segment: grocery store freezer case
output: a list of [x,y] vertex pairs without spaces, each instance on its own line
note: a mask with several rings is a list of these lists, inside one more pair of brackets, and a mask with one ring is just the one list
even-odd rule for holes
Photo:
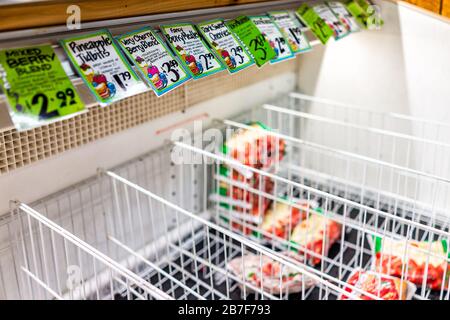
[[[1,278],[4,298],[18,297],[38,299],[65,298],[98,299],[104,298],[127,299],[225,299],[230,298],[267,299],[335,299],[364,293],[359,288],[345,283],[350,274],[357,269],[372,269],[374,262],[374,239],[398,241],[403,244],[405,262],[412,251],[412,241],[448,241],[450,236],[448,209],[448,169],[443,166],[426,167],[426,158],[413,161],[414,151],[433,150],[442,157],[448,157],[447,145],[438,141],[409,135],[400,131],[403,126],[421,122],[427,128],[427,121],[370,111],[296,93],[292,93],[229,119],[216,120],[213,127],[221,129],[259,130],[248,125],[249,121],[260,121],[274,129],[266,133],[286,142],[285,156],[274,171],[257,169],[243,165],[226,155],[180,141],[168,143],[164,146],[109,170],[101,168],[94,177],[32,204],[13,202],[10,220],[2,226],[11,236],[11,246],[4,250],[2,261],[3,275],[9,268],[16,276]],[[292,243],[290,239],[264,233],[257,225],[251,225],[257,235],[234,228],[231,222],[247,223],[232,206],[225,207],[214,197],[218,184],[226,178],[217,174],[221,165],[246,170],[274,181],[275,186],[271,192],[249,186],[235,185],[271,202],[301,209],[294,199],[306,199],[318,203],[325,217],[341,225],[343,231],[329,251],[318,254],[321,263],[313,265],[306,260],[299,261],[286,254],[286,250],[297,250],[306,256],[313,256],[317,254]],[[270,261],[299,274],[299,289],[292,293],[281,281],[269,289],[263,286],[265,273],[257,284],[243,274],[234,273],[228,266],[233,259],[240,260],[245,271],[243,255],[255,255],[261,262]],[[438,287],[430,288],[426,268],[422,284],[414,292],[415,299],[448,299],[448,279],[444,276]],[[193,164],[174,164],[173,152],[181,152],[204,160]],[[431,246],[422,250],[428,267],[436,256]],[[332,131],[344,133],[335,141],[328,139]],[[407,265],[400,278],[408,280]],[[387,127],[395,122],[402,123],[392,130]],[[325,231],[322,238],[325,243],[329,240]],[[447,269],[448,260],[446,256],[442,262]],[[227,183],[234,185],[235,181],[228,179]],[[309,209],[308,215],[318,214]]]
[[[116,166],[104,161],[104,155],[96,155],[107,165],[95,172],[96,162],[81,167],[70,178],[76,182],[88,172],[92,177],[43,198],[27,192],[22,196],[39,201],[11,200],[11,212],[0,217],[0,299],[221,299],[236,298],[259,299],[302,299],[379,298],[348,282],[357,270],[377,270],[376,262],[383,263],[383,252],[376,247],[379,240],[398,243],[402,263],[395,276],[406,282],[414,281],[416,286],[402,285],[414,299],[449,299],[448,282],[448,257],[433,251],[435,243],[449,244],[449,125],[393,112],[381,112],[289,91],[310,86],[299,69],[298,62],[313,63],[307,54],[296,59],[258,69],[249,69],[233,76],[219,74],[202,81],[190,82],[170,96],[155,98],[151,93],[140,95],[104,109],[92,107],[87,115],[34,130],[32,134],[19,134],[10,128],[2,137],[11,148],[1,153],[0,172],[12,180],[31,172],[30,164],[55,161],[54,154],[69,160],[69,151],[107,136],[121,146],[125,143],[120,137],[139,125],[155,119],[177,124],[179,111],[188,113],[193,109],[208,113],[211,106],[220,119],[207,123],[211,128],[251,130],[248,123],[258,120],[272,128],[268,134],[286,142],[286,155],[273,172],[243,167],[219,152],[183,142],[167,142],[161,147],[154,143],[147,153],[129,143],[129,154],[110,153],[123,165]],[[241,185],[236,186],[276,205],[306,211],[296,200],[302,199],[318,205],[324,218],[342,226],[342,231],[327,251],[317,253],[293,243],[289,239],[266,233],[215,198],[217,186],[225,177],[216,174],[221,164],[241,169],[274,182],[273,190]],[[374,33],[367,36],[356,35],[342,44],[356,41],[346,47],[352,54],[362,46],[386,44]],[[34,29],[11,33],[10,44],[26,38],[29,44],[53,38]],[[170,162],[173,148],[213,162],[179,165]],[[335,69],[345,65],[336,43],[324,56],[324,49],[316,47],[325,69],[335,55]],[[410,256],[421,255],[424,267],[418,279],[408,273]],[[134,17],[124,26],[118,21],[109,21],[116,34],[149,21]],[[421,28],[429,26],[411,13],[402,11],[402,21]],[[246,262],[242,255],[252,255],[257,271],[251,277],[245,272]],[[391,81],[375,78],[379,73],[367,71],[377,85],[377,94],[387,87]],[[385,56],[373,49],[374,54],[351,55],[351,62]],[[252,110],[229,118],[221,109],[244,110],[244,106],[255,105]],[[184,13],[191,18],[204,19],[218,12],[204,9],[201,15],[194,11]],[[158,15],[152,23],[184,18],[170,13]],[[286,287],[283,269],[294,275],[296,286]],[[282,271],[274,274],[263,273],[263,265],[275,266]],[[353,92],[356,101],[367,101],[366,91]],[[371,104],[381,108],[389,107],[383,101],[372,96]],[[232,222],[254,230],[250,235],[233,227]],[[48,188],[45,179],[29,179],[25,181]],[[431,268],[436,261],[444,272],[436,276]],[[325,76],[331,79],[337,75],[315,70],[318,78]],[[303,261],[293,260],[290,251],[305,256]],[[385,24],[390,39],[396,24]],[[224,16],[233,16],[238,9],[230,7]],[[43,146],[38,144],[39,137],[53,142]],[[341,85],[331,80],[334,95]],[[330,87],[325,84],[314,91],[326,92]],[[318,211],[307,208],[307,215],[318,216]],[[307,260],[310,255],[321,262],[314,265]],[[323,248],[327,247],[328,235],[323,233]],[[258,12],[267,11],[249,6],[246,10]],[[138,133],[154,133],[147,126]],[[243,267],[233,268],[228,267],[232,261]],[[434,50],[432,54],[445,54],[446,50]],[[87,27],[96,29],[100,24],[93,23]],[[427,36],[440,33],[427,30]],[[267,97],[280,96],[271,102]],[[417,241],[425,245],[417,249]],[[438,88],[438,81],[429,81]],[[226,183],[236,185],[230,178]],[[273,285],[268,289],[266,279]],[[192,107],[203,103],[203,108]]]

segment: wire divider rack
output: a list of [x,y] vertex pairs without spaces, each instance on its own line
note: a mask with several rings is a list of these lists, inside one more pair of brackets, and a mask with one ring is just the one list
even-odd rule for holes
[[[117,286],[125,288],[127,296],[145,300],[152,299],[171,299],[171,297],[142,279],[117,262],[97,250],[60,226],[25,204],[18,202],[13,202],[13,208],[14,214],[18,215],[17,221],[20,225],[21,249],[23,256],[23,265],[18,266],[26,276],[29,298],[43,298],[66,299],[71,298],[86,299],[90,296],[98,299],[106,294],[111,295]],[[71,290],[61,295],[62,280],[57,276],[59,264],[56,247],[61,244],[68,260],[71,253],[76,254],[79,265],[73,265],[73,279],[67,278],[67,285]],[[84,259],[91,267],[89,271],[93,274],[89,281],[85,281],[81,264]],[[38,258],[42,264],[44,273],[39,274]],[[30,246],[26,247],[25,237],[29,238]],[[51,286],[54,280],[58,291]],[[137,286],[141,292],[135,291]],[[34,287],[32,281],[37,285]],[[53,275],[52,271],[57,271]]]
[[[425,258],[423,279],[414,295],[415,299],[449,299],[449,280],[444,275],[439,288],[430,289],[427,284],[430,268],[435,261],[441,262],[447,274],[449,258],[438,255],[432,250],[431,243],[438,241],[450,242],[449,185],[444,165],[432,158],[447,153],[447,143],[391,130],[375,122],[370,111],[359,110],[373,126],[366,127],[361,119],[346,118],[343,113],[351,113],[355,110],[339,104],[319,107],[310,102],[326,105],[332,102],[293,93],[276,103],[267,104],[231,119],[216,122],[218,128],[258,130],[249,126],[248,121],[261,121],[275,129],[265,132],[286,143],[285,157],[270,170],[261,170],[243,164],[227,155],[178,141],[110,170],[101,170],[97,177],[30,205],[15,203],[12,209],[12,222],[8,225],[13,241],[11,247],[15,274],[11,283],[2,275],[2,290],[16,286],[20,298],[143,299],[229,299],[236,298],[259,299],[338,299],[342,294],[357,299],[359,293],[374,299],[378,297],[346,283],[350,274],[358,269],[369,270],[375,268],[374,237],[401,243],[403,264],[399,279],[410,280],[409,257],[418,252]],[[295,226],[290,218],[283,234],[275,234],[261,229],[260,222],[264,220],[264,212],[260,205],[256,216],[245,215],[235,207],[250,208],[231,196],[216,197],[220,184],[256,197],[259,204],[267,201],[272,209],[282,205],[306,212],[299,223],[318,215],[318,211],[299,205],[298,200],[314,202],[321,208],[320,216],[341,226],[340,237],[331,243],[326,226],[321,236],[322,246],[320,252],[290,239]],[[299,276],[300,288],[293,293],[284,283],[283,272],[286,268]],[[253,255],[259,261],[255,267],[257,281],[247,278],[246,255]],[[254,186],[232,179],[234,171],[245,172],[257,180]],[[172,158],[173,152],[179,152],[201,162],[175,164]],[[415,119],[398,115],[376,113],[385,121],[406,120],[415,125]],[[234,258],[241,263],[241,275],[228,268]],[[268,263],[279,267],[278,273],[263,273],[263,267]],[[219,174],[221,166],[230,167],[231,175],[227,177]],[[417,249],[412,245],[414,241],[426,241],[430,245]],[[270,192],[263,187],[265,180],[274,184]],[[294,259],[286,252],[295,252],[300,259]],[[304,238],[315,238],[314,234],[306,234]],[[310,263],[312,257],[321,263]],[[317,110],[325,114],[313,115]],[[422,155],[423,150],[433,150]]]

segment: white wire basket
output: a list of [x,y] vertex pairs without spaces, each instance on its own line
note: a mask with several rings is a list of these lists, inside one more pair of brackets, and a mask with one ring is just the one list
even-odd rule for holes
[[[22,203],[14,203],[13,213],[18,224],[17,255],[15,262],[20,270],[19,284],[23,298],[32,299],[228,299],[251,296],[260,299],[284,299],[294,292],[305,296],[315,289],[325,296],[331,293],[344,294],[337,281],[329,276],[329,281],[318,276],[312,268],[264,247],[221,227],[205,218],[206,214],[194,214],[110,171],[105,171],[99,183],[112,188],[111,204],[106,203],[105,227],[106,233],[97,245],[104,243],[113,259],[83,241],[75,235],[77,228],[80,236],[90,233],[87,223],[93,223],[97,238],[96,222],[89,219],[86,212],[80,212],[81,216],[73,215],[55,218],[58,223],[51,221],[44,215]],[[247,261],[243,256],[253,255],[261,274],[259,283],[247,278]],[[267,280],[262,267],[268,263],[282,270]],[[284,270],[295,275],[296,288],[283,284]],[[230,261],[243,270],[238,274],[230,266]],[[71,232],[61,227],[67,217]],[[59,208],[63,201],[60,197],[57,201]]]
[[[448,156],[446,143],[442,137],[430,138],[433,123],[399,115],[372,112],[294,93],[273,103],[259,107],[229,120],[217,120],[215,128],[263,131],[248,124],[255,120],[272,127],[263,133],[286,144],[283,159],[264,169],[246,165],[230,156],[209,148],[206,143],[194,144],[178,141],[111,170],[100,170],[98,176],[30,205],[13,203],[12,222],[4,223],[13,241],[0,265],[3,269],[13,264],[14,276],[1,280],[3,297],[35,298],[126,299],[168,298],[181,299],[382,299],[381,290],[370,292],[348,280],[357,272],[375,273],[378,285],[392,276],[399,281],[402,298],[427,299],[449,299],[448,243],[450,239],[449,190],[448,169],[439,158]],[[281,229],[263,227],[269,210],[276,211],[281,208],[288,214]],[[178,164],[172,161],[175,153],[200,161]],[[407,127],[423,126],[422,135],[410,134]],[[235,173],[252,178],[253,183],[235,179]],[[439,123],[439,133],[448,130],[447,126]],[[241,199],[252,198],[253,207]],[[73,269],[78,276],[74,290]],[[219,191],[224,185],[229,192],[224,194]],[[408,126],[395,125],[396,122],[407,122]],[[228,174],[220,174],[225,167]],[[235,198],[235,190],[242,196]]]
[[20,284],[24,291],[23,298],[32,299],[89,299],[112,298],[118,291],[129,299],[145,300],[154,299],[172,299],[169,295],[158,289],[123,266],[102,253],[28,206],[22,203],[15,203],[13,213],[16,218],[15,222],[19,225],[20,232],[15,235],[19,237],[14,243],[21,244],[19,251],[23,254],[16,267],[21,271],[24,276],[17,280],[25,282]]

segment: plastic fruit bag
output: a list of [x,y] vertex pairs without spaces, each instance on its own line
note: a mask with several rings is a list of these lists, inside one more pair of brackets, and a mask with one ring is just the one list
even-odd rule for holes
[[[321,262],[322,258],[322,254],[327,255],[330,247],[338,240],[341,234],[341,225],[333,220],[326,217],[319,212],[315,213],[311,213],[309,217],[300,222],[293,230],[290,240],[293,243],[297,245],[299,253],[305,254],[307,260],[310,264],[315,265]],[[311,251],[315,254],[312,254],[308,251]]]
[[293,230],[298,223],[307,217],[309,210],[313,210],[317,208],[319,204],[315,201],[309,200],[299,200],[294,203],[303,208],[301,209],[285,203],[279,202],[273,202],[271,208],[267,210],[262,223],[261,226],[262,231],[266,233],[265,236],[269,238],[273,236],[286,239],[290,238],[288,232]]
[[234,170],[231,179],[233,182],[228,183],[224,181],[219,182],[218,198],[217,198],[223,207],[227,208],[231,204],[233,210],[246,214],[250,214],[254,216],[259,216],[263,217],[265,212],[269,206],[271,202],[269,198],[252,191],[252,189],[268,194],[272,194],[274,186],[273,180],[265,176],[255,175],[251,179],[246,179]]
[[[375,258],[374,265],[374,269],[379,272],[393,276],[402,277],[402,271],[406,279],[421,287],[423,284],[430,289],[435,290],[448,289],[448,285],[450,277],[450,270],[447,240],[429,242],[424,241],[420,242],[411,240],[407,242],[404,240],[396,240],[388,238],[383,239],[379,237],[374,237],[374,244]],[[407,243],[407,248],[404,247]]]
[[239,129],[225,141],[222,147],[222,153],[227,155],[243,164],[251,167],[260,169],[264,168],[268,168],[283,158],[285,151],[285,144],[284,140],[269,134],[270,128],[259,122],[255,122],[248,124],[253,129]]
[[[371,271],[365,271],[361,269],[356,269],[350,275],[346,283],[374,296],[384,300],[411,300],[416,290],[416,286],[410,282],[395,277],[382,274]],[[363,300],[375,300],[370,296],[359,292],[350,287],[345,287],[344,290]],[[352,297],[342,294],[337,298],[340,300],[354,300]]]
[[[243,282],[246,283],[246,292],[258,292],[262,289],[264,292],[276,295],[290,293],[295,293],[299,292],[304,288],[308,288],[315,285],[315,281],[307,276],[304,276],[297,270],[284,265],[266,256],[261,256],[252,254],[248,254],[234,259],[228,263],[227,267],[239,280],[239,286],[243,291]],[[294,253],[286,251],[281,253],[293,259],[301,262],[302,258]]]

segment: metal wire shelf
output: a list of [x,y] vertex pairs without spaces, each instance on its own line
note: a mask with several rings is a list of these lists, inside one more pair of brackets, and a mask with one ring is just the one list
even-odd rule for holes
[[[22,286],[27,288],[25,297],[32,299],[89,299],[97,299],[114,295],[116,291],[126,292],[126,296],[141,300],[156,299],[172,299],[169,295],[159,290],[121,265],[59,226],[28,206],[22,203],[14,203],[13,214],[17,216],[15,222],[19,224],[20,235],[16,234],[21,239],[15,242],[22,247],[16,249],[24,254],[17,267],[22,270],[24,274]],[[67,279],[65,282],[69,291],[63,291],[64,282],[60,276],[63,271],[67,271]],[[137,286],[141,292],[135,291]],[[63,257],[57,256],[64,252]],[[61,264],[67,267],[62,269]],[[85,268],[88,264],[89,268]]]
[[[286,143],[285,157],[269,169],[258,169],[245,165],[225,154],[211,151],[203,145],[193,145],[179,141],[108,171],[101,170],[98,176],[31,205],[19,205],[27,219],[32,218],[31,230],[23,220],[14,219],[6,226],[13,235],[38,236],[41,223],[65,237],[90,250],[91,259],[107,259],[122,272],[114,290],[104,290],[103,286],[90,285],[92,293],[74,298],[106,298],[123,299],[167,296],[178,299],[339,299],[343,294],[356,299],[359,294],[376,299],[380,298],[345,282],[355,270],[375,269],[384,256],[390,256],[390,252],[382,252],[380,261],[376,259],[374,239],[379,236],[384,242],[395,241],[403,248],[401,259],[405,262],[398,277],[402,280],[411,280],[409,256],[420,253],[424,260],[423,276],[414,295],[415,299],[449,299],[448,258],[433,251],[431,245],[435,241],[450,241],[449,184],[443,169],[428,172],[427,161],[447,148],[444,142],[429,142],[427,138],[410,138],[402,131],[403,142],[396,140],[400,133],[386,130],[368,130],[352,118],[333,120],[333,111],[319,116],[309,114],[320,108],[311,106],[298,95],[293,94],[278,103],[257,108],[229,120],[218,120],[215,128],[228,129],[260,130],[248,125],[248,121],[261,121],[272,127],[266,134]],[[1,280],[3,296],[25,298],[67,297],[67,288],[45,278],[49,270],[40,254],[33,266],[33,254],[48,248],[58,256],[63,250],[48,243],[24,241],[22,236],[13,241],[10,265],[15,265],[16,277]],[[283,234],[276,234],[260,228],[266,212],[260,207],[249,220],[230,195],[217,199],[217,191],[220,184],[256,197],[260,203],[267,201],[271,209],[281,206],[306,212],[294,225],[291,214]],[[341,226],[342,232],[331,242],[328,228],[321,234],[322,246],[320,252],[300,243],[291,242],[292,231],[297,224],[320,215],[326,223],[330,221]],[[259,282],[245,277],[246,257],[250,254],[255,256]],[[430,288],[431,269],[436,260],[443,267],[444,275],[439,284]],[[95,274],[86,259],[77,259],[73,256],[74,264],[91,271],[83,274],[82,280],[91,284]],[[299,275],[297,281],[301,284],[294,293],[284,280],[283,269]],[[174,164],[172,156],[175,151],[202,161],[193,163]],[[279,281],[272,280],[274,274],[264,274],[263,268],[267,263],[280,266]],[[232,179],[234,171],[256,177],[254,185]],[[371,131],[364,137],[366,144],[376,141],[381,142],[375,151],[362,147],[360,131]],[[405,142],[410,151],[405,158],[385,157],[387,151],[404,150]],[[68,263],[62,262],[59,271],[54,273],[61,283],[67,276]],[[413,151],[430,146],[436,151],[415,159]],[[321,212],[299,205],[299,200],[315,203]],[[233,259],[243,266],[239,273],[229,267]],[[230,169],[230,176],[218,174],[222,165]],[[431,244],[417,249],[413,243],[417,241]],[[263,181],[272,181],[273,188],[265,189]],[[345,110],[344,106],[337,108],[340,118]],[[400,117],[383,114],[383,118],[395,119]],[[18,293],[10,293],[6,288],[16,288]],[[335,127],[325,129],[327,122]],[[268,289],[266,284],[270,279],[272,286]],[[1,262],[2,270],[7,263]]]
[[[448,139],[450,131],[450,125],[440,122],[393,113],[387,113],[318,98],[292,92],[290,95],[259,108],[257,113],[261,114],[265,113],[265,118],[276,128],[284,131],[284,127],[279,127],[280,123],[295,124],[301,128],[308,128],[301,131],[302,139],[322,145],[351,152],[374,159],[383,161],[406,168],[433,175],[437,178],[449,178],[450,172],[449,160],[450,154],[450,140]],[[293,132],[296,137],[300,134]]]
[[[427,241],[449,240],[448,224],[449,218],[441,226],[436,219],[422,220],[422,215],[415,215],[413,211],[408,213],[399,205],[392,207],[389,203],[377,204],[362,197],[356,201],[339,196],[339,190],[335,189],[334,193],[329,193],[330,185],[323,185],[300,176],[294,178],[291,172],[291,179],[287,179],[282,176],[247,167],[246,169],[250,170],[256,174],[273,179],[276,186],[271,194],[254,188],[239,185],[230,179],[227,183],[231,186],[244,190],[259,197],[271,198],[274,203],[287,205],[291,208],[302,210],[301,206],[296,205],[294,199],[298,198],[317,201],[323,210],[326,217],[341,224],[344,231],[334,246],[338,246],[337,254],[332,258],[325,257],[323,253],[318,255],[322,262],[318,271],[321,276],[331,273],[336,275],[337,279],[346,279],[351,272],[356,269],[369,269],[372,263],[373,249],[370,244],[371,237],[380,237],[385,240],[390,239],[404,242],[405,248],[410,248],[410,240]],[[274,249],[299,248],[291,243],[290,230],[284,239],[266,233],[257,226],[248,224],[244,219],[237,219],[231,214],[227,215],[225,210],[219,208],[216,212],[217,220],[224,216],[230,221],[239,223],[249,230],[270,237],[269,245]],[[212,153],[181,143],[176,143],[176,145],[187,150],[200,153],[205,157],[211,158],[222,163],[231,164],[236,167],[243,166],[240,163]],[[443,288],[448,285],[444,283],[439,293],[433,293],[424,286],[414,297],[418,299],[439,298],[448,298],[448,292]],[[403,259],[408,262],[409,250],[405,249]],[[314,252],[309,251],[305,248],[301,248],[305,254],[314,256]],[[425,252],[428,258],[436,256],[429,250]],[[439,257],[445,260],[445,268],[447,268],[448,257]],[[323,243],[327,241],[326,231],[323,235]],[[403,280],[407,278],[406,273],[401,275]],[[287,195],[289,200],[283,199]],[[234,228],[234,232],[240,232]],[[449,281],[445,277],[444,282]],[[233,227],[228,223],[229,228]],[[313,212],[309,214],[318,214]]]

